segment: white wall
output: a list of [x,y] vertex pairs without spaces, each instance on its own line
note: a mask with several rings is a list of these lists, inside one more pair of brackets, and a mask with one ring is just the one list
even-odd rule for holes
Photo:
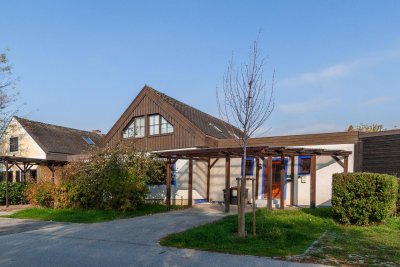
[[[332,184],[332,174],[343,172],[343,168],[330,156],[317,156],[316,199],[316,205],[330,205]],[[286,184],[286,190],[285,204],[290,205],[290,194],[291,186],[294,186],[294,205],[308,206],[310,203],[310,175],[304,176],[305,182],[303,183],[301,178],[298,174],[298,157],[295,157],[295,169],[294,182]],[[211,170],[210,191],[210,201],[224,201],[223,194],[223,189],[225,189],[225,158],[220,158]],[[178,160],[176,163],[176,185],[172,185],[172,194],[171,198],[179,202],[180,199],[187,200],[188,196],[188,160]],[[207,163],[202,161],[194,161],[193,172],[193,199],[206,199]],[[240,177],[241,173],[241,159],[237,158],[231,158],[230,181],[230,187],[237,186],[236,177]],[[302,146],[305,148],[319,148],[335,150],[345,150],[354,152],[354,144],[334,145]],[[161,186],[152,186],[149,198],[165,199],[165,185]],[[264,199],[263,190],[264,183],[263,179],[264,167],[263,165],[260,174],[258,193],[258,199]],[[353,172],[354,160],[354,154],[349,155],[349,172]],[[287,172],[287,178],[289,179],[291,174],[290,169],[291,163],[288,157]],[[247,181],[247,186],[249,194],[249,201],[251,201],[251,181]],[[215,160],[211,158],[211,163]]]
[[[0,147],[1,151],[1,155],[21,157],[35,158],[40,159],[46,159],[46,154],[15,118],[13,118],[7,128]],[[19,150],[15,152],[9,152],[10,145],[9,141],[11,137],[18,137]],[[13,172],[13,181],[15,181],[16,177],[15,171],[19,170],[15,165],[9,170]],[[4,165],[0,167],[3,172],[5,169]],[[33,170],[37,168],[37,166],[33,166],[31,169]]]

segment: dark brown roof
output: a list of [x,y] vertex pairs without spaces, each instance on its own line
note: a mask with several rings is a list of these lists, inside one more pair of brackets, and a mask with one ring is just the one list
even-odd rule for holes
[[82,153],[92,147],[82,137],[89,137],[97,146],[103,137],[100,134],[93,132],[79,130],[60,126],[29,120],[18,117],[14,117],[46,153],[57,153],[74,155]]
[[219,139],[230,139],[234,137],[234,135],[241,135],[241,131],[237,128],[227,123],[222,120],[212,116],[195,108],[190,106],[175,99],[148,86],[144,87],[152,91],[161,97],[165,101],[175,108],[178,111],[205,134],[212,137]]

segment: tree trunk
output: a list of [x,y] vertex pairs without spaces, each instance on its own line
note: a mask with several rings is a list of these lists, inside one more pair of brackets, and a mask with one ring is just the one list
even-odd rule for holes
[[244,237],[246,236],[245,225],[245,212],[246,200],[245,196],[246,188],[246,168],[247,148],[247,142],[244,142],[244,150],[243,148],[244,154],[243,152],[242,172],[240,192],[240,200],[241,200],[239,204],[240,206],[240,213],[241,217],[240,218],[241,220],[239,226],[238,225],[239,231],[239,235],[240,237]]

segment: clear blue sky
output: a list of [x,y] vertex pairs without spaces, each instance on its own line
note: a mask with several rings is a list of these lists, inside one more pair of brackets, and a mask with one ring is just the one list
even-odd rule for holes
[[234,51],[237,61],[244,61],[250,44],[262,28],[261,47],[268,58],[267,75],[276,69],[276,109],[264,128],[272,127],[268,135],[314,132],[342,131],[351,123],[374,122],[384,124],[388,129],[400,124],[400,1],[189,1],[12,1],[0,0],[0,50],[10,48],[9,58],[14,67],[14,75],[20,78],[18,85],[22,101],[27,102],[20,114],[35,120],[89,130],[98,129],[107,132],[143,86],[147,84],[167,94],[213,115],[218,115],[215,94],[216,86],[221,84],[228,60]]

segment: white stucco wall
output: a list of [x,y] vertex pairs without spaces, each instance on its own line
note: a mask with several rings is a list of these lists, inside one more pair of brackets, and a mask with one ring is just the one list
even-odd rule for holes
[[[1,155],[21,157],[35,158],[40,159],[46,159],[46,154],[15,118],[13,118],[7,128],[0,147],[1,151]],[[10,144],[9,140],[13,137],[18,137],[18,143],[19,147],[18,151],[10,152]],[[17,180],[16,179],[16,171],[20,171],[15,165],[9,170],[13,172],[13,181]],[[30,169],[35,170],[38,166],[34,166]],[[1,170],[5,170],[4,166],[1,166]]]
[[[316,205],[330,205],[332,184],[332,174],[343,172],[343,168],[330,156],[317,156],[317,166],[316,189],[317,194]],[[294,186],[294,205],[307,206],[310,204],[310,175],[298,176],[298,157],[295,157],[295,168],[294,183],[288,182],[285,187],[285,204],[290,205],[290,194],[291,186]],[[223,189],[225,189],[225,159],[220,157],[211,170],[210,191],[210,200],[220,202],[224,201],[223,194]],[[188,197],[188,160],[178,160],[176,163],[176,184],[172,186],[172,199],[175,199],[178,204],[181,199],[186,201]],[[198,162],[194,161],[193,174],[193,200],[206,199],[207,162]],[[319,148],[335,150],[345,150],[353,152],[349,157],[349,172],[353,172],[354,161],[354,144],[339,144],[336,145],[301,146],[305,148]],[[236,177],[241,176],[241,159],[237,158],[231,158],[230,173],[230,187],[237,186]],[[152,186],[149,198],[165,199],[165,185],[161,186]],[[261,161],[262,167],[260,173],[259,186],[257,194],[260,200],[264,200],[264,184],[266,181],[263,176],[265,167]],[[291,165],[290,158],[287,158],[287,178],[290,179],[290,167]],[[247,186],[249,194],[249,201],[251,201],[251,181],[247,181]],[[215,160],[211,158],[211,163]]]

